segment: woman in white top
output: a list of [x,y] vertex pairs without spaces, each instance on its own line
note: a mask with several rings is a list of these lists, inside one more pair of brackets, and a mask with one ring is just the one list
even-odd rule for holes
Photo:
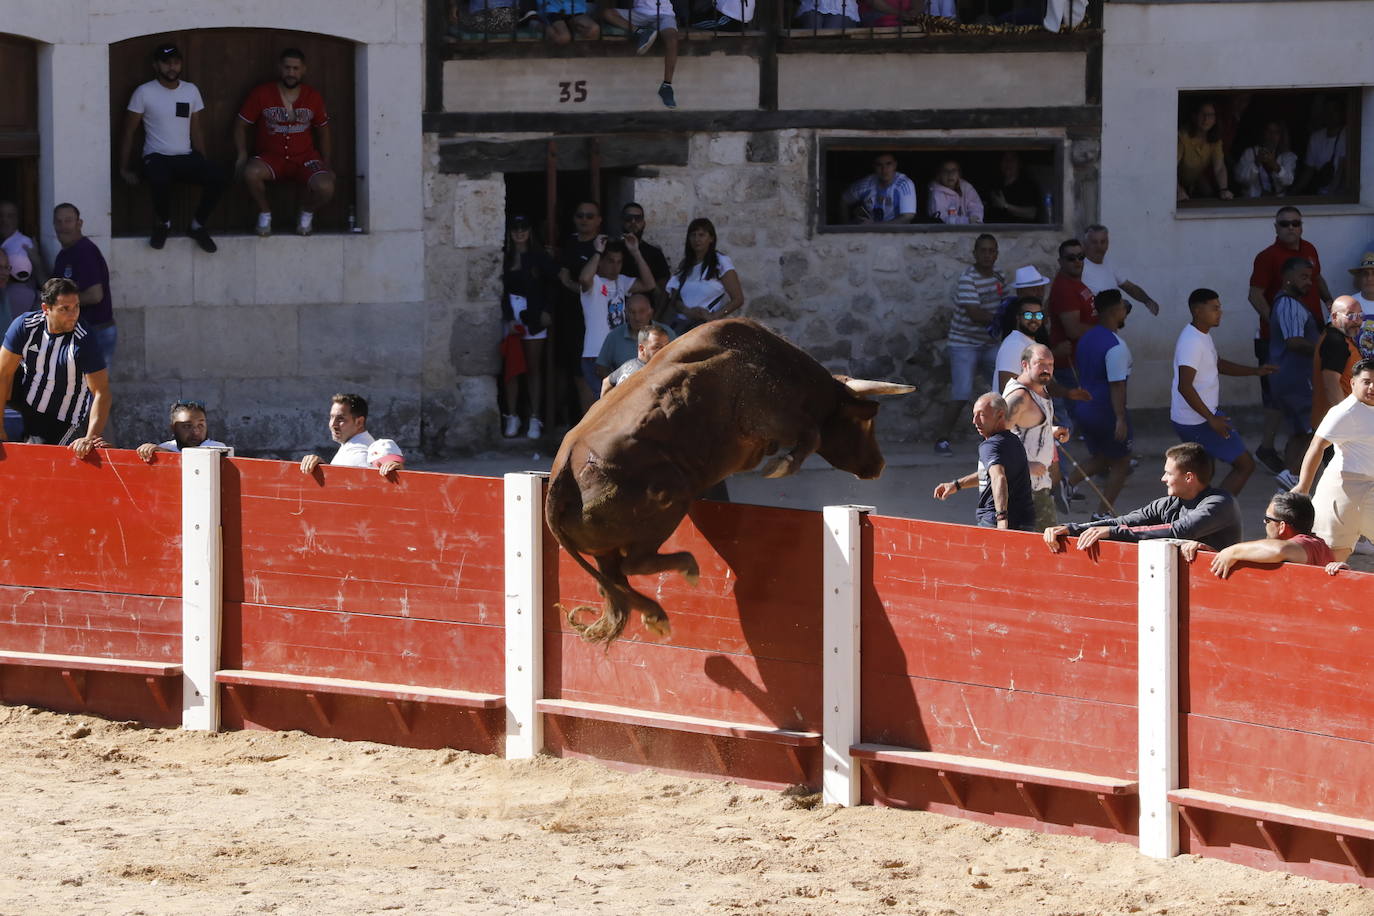
[[687,231],[684,256],[677,271],[668,282],[666,290],[670,298],[670,314],[675,315],[671,325],[680,334],[703,323],[725,317],[741,309],[745,301],[738,275],[731,260],[716,249],[717,237],[716,230],[709,219],[697,218],[690,223]]
[[1270,121],[1265,125],[1263,142],[1248,148],[1244,151],[1235,169],[1235,177],[1247,197],[1280,196],[1286,194],[1294,180],[1297,164],[1297,155],[1290,151],[1286,127],[1281,121]]

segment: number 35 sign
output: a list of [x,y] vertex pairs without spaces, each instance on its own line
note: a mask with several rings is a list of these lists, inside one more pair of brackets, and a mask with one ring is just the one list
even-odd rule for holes
[[581,103],[586,101],[588,95],[586,79],[575,81],[559,81],[558,103]]

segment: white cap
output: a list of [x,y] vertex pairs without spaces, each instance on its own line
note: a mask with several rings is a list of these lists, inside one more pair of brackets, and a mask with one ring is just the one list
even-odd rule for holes
[[404,463],[404,455],[396,442],[391,439],[377,439],[368,447],[367,458],[368,465],[372,467],[379,467],[384,464],[390,462]]
[[27,281],[31,274],[32,266],[30,258],[25,250],[20,249],[18,253],[9,252],[10,274],[14,279],[20,282]]
[[1042,286],[1052,282],[1047,278],[1043,277],[1035,266],[1024,266],[1017,269],[1012,286],[1016,289],[1033,288]]

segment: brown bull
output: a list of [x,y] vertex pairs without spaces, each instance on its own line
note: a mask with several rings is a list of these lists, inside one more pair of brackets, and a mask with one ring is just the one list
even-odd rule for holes
[[[630,587],[626,576],[677,570],[695,585],[699,567],[690,552],[659,554],[658,549],[679,525],[694,498],[733,473],[749,470],[771,454],[764,476],[779,477],[795,473],[810,454],[818,453],[832,465],[865,479],[878,478],[885,464],[873,430],[878,404],[860,395],[909,393],[913,387],[833,376],[807,354],[752,320],[728,319],[708,323],[668,345],[645,366],[598,401],[564,439],[553,464],[545,508],[548,526],[561,545],[597,580],[605,600],[601,616],[588,624],[576,619],[585,606],[567,610],[568,622],[585,640],[609,644],[622,634],[630,610],[639,610],[648,629],[662,637],[669,633],[668,619],[660,603]],[[582,555],[592,555],[596,569]]]

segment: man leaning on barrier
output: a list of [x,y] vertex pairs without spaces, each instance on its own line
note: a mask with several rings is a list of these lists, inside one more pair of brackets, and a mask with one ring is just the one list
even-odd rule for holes
[[1167,449],[1162,479],[1167,494],[1141,508],[1118,517],[1045,528],[1044,538],[1052,553],[1064,550],[1063,537],[1077,535],[1077,549],[1087,551],[1101,539],[1130,542],[1154,539],[1194,539],[1218,551],[1240,541],[1242,528],[1238,503],[1228,491],[1211,486],[1215,462],[1198,443],[1186,442]]
[[[367,400],[358,394],[343,393],[333,395],[328,425],[331,437],[341,445],[329,463],[334,466],[376,468],[381,476],[388,476],[403,467],[404,457],[398,445],[392,439],[375,439],[366,429],[368,406]],[[322,461],[317,454],[308,454],[301,460],[300,469],[303,474],[312,475]]]
[[[1302,494],[1281,491],[1273,497],[1266,508],[1263,521],[1266,538],[1234,544],[1216,553],[1210,562],[1210,569],[1219,578],[1227,578],[1237,563],[1278,564],[1286,562],[1323,566],[1331,576],[1347,566],[1334,560],[1333,554],[1326,542],[1312,534],[1315,512],[1312,501]],[[1191,539],[1179,545],[1184,560],[1191,563],[1206,545]]]
[[208,419],[204,403],[196,400],[179,400],[171,404],[169,422],[173,438],[158,444],[149,442],[141,444],[137,450],[139,457],[147,463],[152,464],[157,451],[178,453],[187,448],[229,448],[225,443],[208,438]]

